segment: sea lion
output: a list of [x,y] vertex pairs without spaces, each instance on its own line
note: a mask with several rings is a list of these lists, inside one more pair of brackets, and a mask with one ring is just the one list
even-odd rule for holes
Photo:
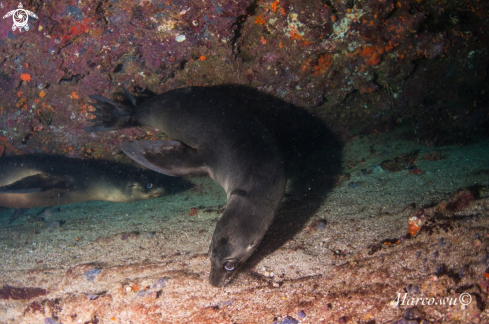
[[215,88],[201,87],[189,87],[165,92],[137,106],[134,97],[124,90],[132,105],[122,105],[96,95],[89,97],[95,101],[94,124],[85,128],[86,132],[94,132],[141,125],[157,128],[168,135],[173,140],[137,141],[122,143],[121,148],[130,157],[139,163],[153,170],[170,176],[208,175],[223,187],[227,195],[227,204],[222,216],[216,226],[209,249],[211,264],[210,283],[214,286],[221,286],[227,283],[240,267],[254,252],[272,222],[284,195],[286,180],[286,167],[282,153],[273,137],[258,120],[251,116],[242,102],[236,100]]
[[5,156],[0,159],[0,206],[11,208],[29,208],[53,206],[95,200],[118,202],[127,202],[157,197],[169,192],[184,189],[188,182],[182,179],[178,181],[174,178],[157,175],[150,171],[142,171],[132,166],[105,161],[85,160],[53,155],[23,155],[9,157]]

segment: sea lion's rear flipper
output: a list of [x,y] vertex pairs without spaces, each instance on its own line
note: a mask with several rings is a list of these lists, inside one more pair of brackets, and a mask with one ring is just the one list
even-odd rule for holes
[[131,115],[134,110],[136,101],[135,99],[127,90],[123,89],[126,96],[132,105],[128,106],[115,102],[97,95],[91,95],[90,98],[97,102],[91,104],[96,110],[90,113],[96,117],[94,119],[90,119],[87,121],[94,121],[93,125],[85,127],[84,130],[89,133],[110,130],[114,130],[138,125],[131,119]]
[[8,185],[0,187],[0,193],[14,193],[21,194],[28,193],[41,192],[46,191],[51,189],[66,190],[70,188],[70,179],[64,177],[54,176],[42,173],[31,176],[22,179]]
[[166,175],[173,176],[200,175],[208,174],[208,170],[199,152],[195,149],[179,141],[171,140],[164,141],[160,140],[152,141],[146,140],[144,141],[134,141],[130,143],[126,142],[121,144],[121,148],[125,154],[140,164],[148,168]]

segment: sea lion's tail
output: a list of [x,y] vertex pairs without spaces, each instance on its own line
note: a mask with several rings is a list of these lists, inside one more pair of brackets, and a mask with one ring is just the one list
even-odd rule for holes
[[118,103],[97,95],[91,95],[90,98],[97,102],[91,104],[95,109],[95,111],[91,112],[96,118],[88,120],[94,122],[94,124],[83,129],[88,133],[120,129],[122,128],[136,126],[137,123],[131,117],[134,110],[136,102],[134,97],[125,89],[123,89],[126,96],[130,101],[132,105],[125,105]]

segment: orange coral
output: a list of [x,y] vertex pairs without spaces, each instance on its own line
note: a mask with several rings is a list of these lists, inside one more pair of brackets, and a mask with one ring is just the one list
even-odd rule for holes
[[302,37],[296,32],[290,31],[289,34],[291,39],[300,40],[302,40]]
[[294,26],[290,26],[290,28],[289,32],[288,32],[291,39],[300,40],[302,40],[303,39]]
[[44,98],[46,96],[46,92],[42,91],[39,93],[39,97]]
[[305,72],[306,71],[308,70],[310,66],[311,60],[309,57],[304,63],[301,68],[301,70]]
[[22,73],[20,77],[23,81],[31,82],[30,81],[32,80],[31,76],[27,73]]
[[263,25],[265,24],[265,20],[262,15],[260,15],[256,17],[254,22],[258,24]]
[[279,6],[280,1],[276,0],[271,6],[272,11],[275,12],[276,12],[277,8],[278,4]]
[[328,70],[331,65],[331,55],[329,54],[323,54],[325,55],[321,55],[318,59],[318,63],[315,67],[314,65],[314,71],[313,75],[316,76],[324,73]]
[[27,109],[27,99],[25,98],[21,98],[17,104],[15,105],[19,108],[22,108]]
[[374,83],[371,83],[367,85],[361,87],[360,92],[364,94],[372,93],[378,90],[378,86]]
[[408,234],[411,236],[415,236],[419,231],[425,222],[426,221],[426,217],[424,214],[422,209],[421,209],[414,215],[408,218]]
[[360,50],[360,55],[365,58],[366,58],[366,63],[369,65],[374,66],[379,64],[380,63],[381,55],[383,54],[384,50],[381,48],[377,46],[368,46]]

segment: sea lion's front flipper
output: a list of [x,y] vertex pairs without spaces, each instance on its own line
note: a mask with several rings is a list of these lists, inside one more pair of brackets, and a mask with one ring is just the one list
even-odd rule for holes
[[42,173],[31,176],[29,176],[10,184],[2,187],[0,187],[0,193],[15,193],[19,194],[28,193],[41,192],[52,189],[58,189],[65,190],[70,188],[70,179],[64,177],[54,176]]
[[164,141],[160,140],[152,141],[147,140],[143,141],[134,141],[130,143],[122,143],[121,148],[125,154],[140,164],[148,168],[166,175],[173,176],[200,175],[208,174],[208,170],[199,152],[195,149],[179,141],[171,140]]

